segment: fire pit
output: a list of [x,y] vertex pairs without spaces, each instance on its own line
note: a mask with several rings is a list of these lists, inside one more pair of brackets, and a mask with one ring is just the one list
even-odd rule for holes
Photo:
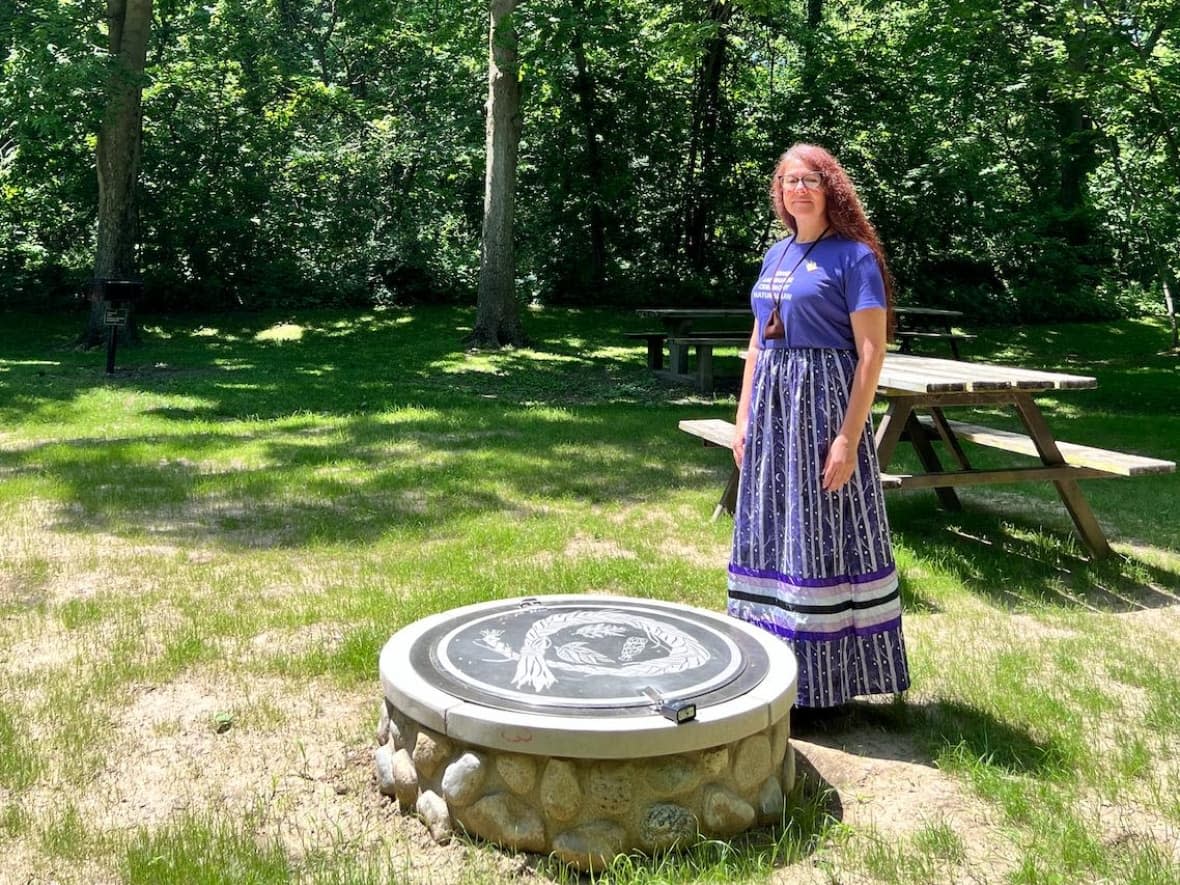
[[384,692],[376,755],[377,782],[382,793],[395,798],[403,811],[417,813],[437,841],[449,840],[455,826],[503,846],[556,855],[581,869],[599,869],[618,854],[636,850],[653,853],[706,836],[727,837],[757,824],[779,821],[795,777],[788,716],[796,691],[796,663],[786,644],[733,618],[676,604],[619,597],[551,596],[491,602],[456,609],[415,622],[395,634],[382,649],[379,666]]

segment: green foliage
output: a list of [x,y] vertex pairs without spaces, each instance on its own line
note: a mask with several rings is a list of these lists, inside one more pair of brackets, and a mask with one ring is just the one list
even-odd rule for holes
[[[767,213],[766,177],[777,155],[796,139],[829,145],[847,163],[886,242],[903,301],[959,308],[990,321],[1104,319],[1158,309],[1160,273],[1180,270],[1180,145],[1171,123],[1180,111],[1180,14],[1168,0],[1095,4],[933,0],[823,3],[819,22],[807,22],[807,4],[760,0],[718,6],[634,0],[530,1],[518,9],[524,117],[516,207],[516,254],[521,297],[553,303],[741,301],[774,230]],[[487,10],[460,3],[405,4],[387,0],[162,0],[157,4],[144,98],[140,261],[154,308],[264,306],[470,300],[478,268],[483,196]],[[92,154],[106,68],[104,6],[97,0],[16,0],[0,10],[0,302],[55,305],[78,289],[92,262],[96,187]]]

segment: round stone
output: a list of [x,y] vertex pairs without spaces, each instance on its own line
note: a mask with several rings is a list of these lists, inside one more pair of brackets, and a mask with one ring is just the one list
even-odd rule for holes
[[423,791],[418,798],[415,811],[426,825],[431,836],[437,843],[442,844],[449,842],[453,832],[453,828],[447,803],[437,794],[432,791]]
[[794,748],[788,743],[784,756],[782,767],[782,786],[785,792],[789,792],[794,788],[796,780],[796,761]]
[[479,756],[471,752],[466,752],[448,766],[444,771],[441,784],[443,794],[448,802],[460,807],[471,804],[480,796],[487,768]]
[[486,839],[512,848],[536,852],[544,852],[546,845],[544,822],[537,811],[517,797],[507,793],[499,793],[483,798],[468,808],[457,811],[455,817],[468,829]]
[[383,701],[381,705],[378,722],[376,729],[376,740],[379,746],[387,743],[389,739],[390,717],[387,703]]
[[433,777],[439,768],[447,759],[451,752],[450,742],[446,738],[432,734],[424,729],[418,733],[413,752],[413,761],[421,775],[427,778]]
[[771,747],[771,759],[773,766],[780,763],[784,755],[789,737],[789,716],[785,716],[773,726],[770,737]]
[[496,760],[496,769],[506,786],[516,794],[525,794],[531,792],[536,783],[536,763],[528,757],[517,754],[502,754]]
[[652,806],[644,817],[640,831],[640,844],[643,849],[650,852],[667,850],[677,846],[683,847],[689,844],[696,838],[698,827],[696,817],[689,809],[679,805],[668,803],[660,803]]
[[378,747],[374,754],[375,769],[379,792],[383,795],[392,797],[396,795],[396,786],[393,773],[393,760],[394,752],[387,743]]
[[394,751],[405,748],[400,727],[396,719],[391,716],[388,722],[387,729],[387,742]]
[[772,770],[770,741],[765,734],[758,734],[745,739],[739,745],[734,756],[733,771],[734,778],[738,786],[743,792],[750,791],[769,775]]
[[644,776],[648,785],[655,794],[664,798],[675,798],[695,790],[701,781],[701,769],[692,759],[678,756],[650,763],[644,770]]
[[407,812],[415,807],[418,793],[418,775],[412,759],[407,751],[403,749],[394,753],[392,761],[392,776],[394,792],[400,807]]
[[580,869],[594,871],[600,870],[625,849],[626,830],[617,823],[605,820],[596,820],[555,836],[553,843],[553,853],[561,860]]
[[759,820],[768,823],[780,820],[785,809],[785,797],[782,787],[776,777],[769,777],[764,782],[759,790],[757,801],[757,811]]
[[594,765],[587,779],[587,797],[592,813],[614,816],[625,814],[631,805],[634,782],[634,774],[631,766],[609,763]]
[[723,836],[735,834],[749,828],[756,820],[756,812],[752,805],[730,791],[720,786],[712,786],[706,790],[703,805],[703,826],[709,834]]
[[729,765],[729,753],[727,747],[724,746],[702,752],[701,763],[707,777],[717,777],[727,770]]
[[579,784],[576,770],[573,764],[565,760],[551,759],[546,764],[540,787],[540,798],[543,809],[550,818],[562,822],[570,820],[576,816],[582,805],[582,791]]

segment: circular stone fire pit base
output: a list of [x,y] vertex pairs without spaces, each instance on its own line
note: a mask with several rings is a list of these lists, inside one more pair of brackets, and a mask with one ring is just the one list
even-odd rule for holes
[[[795,694],[796,663],[785,643],[731,618],[673,604],[621,598],[580,596],[514,600],[467,607],[422,620],[396,633],[382,652],[380,667],[384,689],[375,760],[379,790],[422,819],[436,841],[448,841],[455,827],[510,848],[553,854],[580,869],[600,869],[618,854],[639,850],[652,854],[707,837],[728,837],[757,824],[780,821],[795,775],[787,716]],[[696,702],[696,719],[678,724],[661,714],[659,702]]]

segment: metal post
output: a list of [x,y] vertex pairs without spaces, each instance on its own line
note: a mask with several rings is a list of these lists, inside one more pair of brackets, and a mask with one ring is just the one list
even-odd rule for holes
[[106,375],[113,375],[115,370],[115,359],[116,355],[118,326],[111,324],[107,326],[108,335],[107,344]]

